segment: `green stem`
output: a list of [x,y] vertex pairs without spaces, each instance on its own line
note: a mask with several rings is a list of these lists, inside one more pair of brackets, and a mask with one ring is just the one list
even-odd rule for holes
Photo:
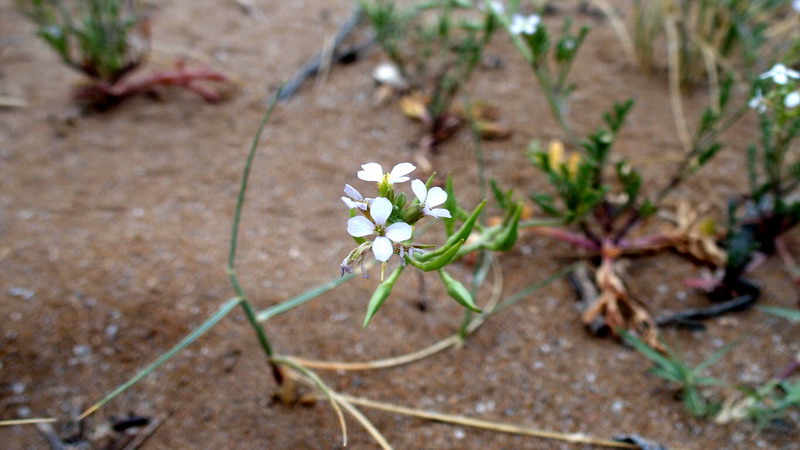
[[227,267],[227,273],[232,286],[240,300],[240,304],[244,310],[247,317],[256,334],[260,344],[265,353],[276,383],[280,385],[283,381],[283,376],[279,366],[272,361],[273,351],[264,329],[259,322],[256,314],[247,298],[235,272],[235,263],[241,217],[251,169],[261,136],[279,98],[282,89],[279,88],[271,100],[269,106],[260,123],[256,134],[251,145],[244,168],[233,221]]
[[223,318],[243,300],[239,296],[229,300],[221,306],[219,310],[168,351],[163,354],[155,361],[138,373],[132,378],[115,389],[80,415],[76,420],[81,420],[89,415],[120,394],[134,385],[161,365],[192,343]]

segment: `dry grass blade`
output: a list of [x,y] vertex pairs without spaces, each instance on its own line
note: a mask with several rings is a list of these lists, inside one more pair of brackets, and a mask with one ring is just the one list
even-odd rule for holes
[[404,407],[341,394],[337,394],[341,400],[345,400],[355,405],[441,422],[455,424],[498,432],[530,436],[579,444],[586,444],[607,447],[636,449],[637,445],[616,441],[592,437],[581,433],[561,433],[524,427],[497,422],[481,420],[462,416],[445,414]]
[[635,64],[637,63],[636,51],[631,37],[620,15],[616,12],[611,4],[606,0],[594,0],[594,2],[602,11],[609,20],[611,25],[618,37],[622,46],[624,52],[631,62]]
[[4,420],[0,420],[0,426],[8,426],[25,425],[45,423],[53,423],[58,420],[54,418],[30,418],[28,419],[20,419]]
[[678,135],[685,152],[688,153],[691,151],[691,140],[681,97],[680,84],[680,77],[679,40],[676,20],[674,16],[670,16],[665,19],[665,27],[667,36],[668,46],[669,85],[670,95],[670,101],[672,109],[672,113]]
[[[459,334],[455,334],[430,346],[417,351],[396,357],[364,362],[333,362],[312,360],[295,357],[291,358],[295,362],[309,368],[323,370],[336,370],[355,371],[379,369],[400,366],[424,359],[458,344],[463,340]],[[499,303],[502,290],[502,272],[498,264],[495,260],[492,264],[494,281],[492,291],[492,296],[484,309],[488,312],[480,315],[469,326],[467,332],[471,334],[481,326]]]
[[285,365],[303,374],[306,378],[299,378],[315,386],[325,394],[336,414],[339,421],[343,437],[343,446],[347,447],[347,426],[342,412],[339,406],[339,402],[334,391],[328,387],[320,377],[307,368],[297,363],[294,359],[286,357],[273,357],[272,362]]
[[352,404],[348,397],[334,392],[334,398],[365,428],[381,447],[383,450],[391,450],[392,448],[386,439],[367,417],[356,408]]

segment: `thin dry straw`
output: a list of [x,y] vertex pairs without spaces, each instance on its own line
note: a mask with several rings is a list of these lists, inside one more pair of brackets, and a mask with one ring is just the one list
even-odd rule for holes
[[[411,363],[433,355],[463,342],[463,337],[459,332],[430,346],[414,352],[396,357],[371,361],[359,362],[333,361],[317,361],[294,357],[290,358],[297,363],[310,368],[324,370],[340,370],[353,371],[382,369]],[[486,308],[485,312],[477,316],[467,327],[465,335],[469,335],[476,331],[488,318],[504,309],[513,305],[550,283],[566,275],[575,269],[577,263],[562,270],[550,277],[534,284],[522,290],[501,302],[492,301]]]
[[20,419],[4,420],[0,420],[0,426],[8,426],[25,425],[45,423],[53,423],[57,421],[55,418],[29,418],[27,419]]
[[562,433],[512,425],[500,422],[495,422],[470,418],[462,416],[446,414],[404,407],[343,394],[336,394],[341,399],[346,400],[352,404],[399,414],[441,422],[505,433],[530,436],[579,444],[586,444],[606,447],[636,449],[640,446],[628,443],[592,437],[581,433]]

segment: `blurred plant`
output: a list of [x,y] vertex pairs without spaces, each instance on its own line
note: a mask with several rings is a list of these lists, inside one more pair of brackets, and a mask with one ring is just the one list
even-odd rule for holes
[[[514,43],[524,58],[530,65],[540,85],[553,115],[571,143],[576,144],[577,140],[568,120],[568,100],[576,86],[568,82],[568,76],[578,52],[590,29],[584,25],[576,34],[572,34],[572,20],[569,16],[564,22],[559,37],[554,40],[542,22],[540,15],[534,14],[526,16],[518,14],[507,15],[495,8],[490,8],[496,18],[508,31]],[[511,3],[511,11],[517,11],[519,1]]]
[[[755,421],[760,427],[764,427],[783,418],[791,408],[800,408],[800,379],[791,380],[800,370],[800,353],[798,353],[790,364],[782,370],[776,377],[760,386],[752,387],[739,385],[738,390],[744,394],[745,398],[732,398],[726,402],[722,410],[714,420],[718,423],[727,423],[731,421],[747,418]],[[800,310],[763,306],[757,308],[761,311],[796,322],[800,321]]]
[[[654,350],[629,332],[623,331],[622,335],[626,342],[656,365],[648,371],[676,385],[687,410],[696,417],[713,418],[716,423],[726,423],[747,418],[753,420],[761,427],[765,426],[785,416],[789,409],[800,407],[800,380],[790,380],[800,369],[800,353],[792,363],[773,379],[758,387],[737,386],[736,390],[739,394],[730,396],[723,402],[710,401],[702,395],[701,388],[707,386],[731,387],[730,383],[711,377],[702,376],[703,371],[710,367],[737,345],[737,342],[724,346],[699,365],[692,367],[668,346],[662,346],[666,350],[664,354]],[[759,307],[765,312],[794,320],[800,320],[800,311],[773,307]]]
[[[695,86],[706,80],[713,85],[720,79],[719,69],[732,74],[737,61],[744,63],[744,79],[752,78],[751,72],[758,62],[760,46],[776,35],[777,24],[796,22],[796,18],[787,17],[789,0],[634,0],[630,18],[632,23],[628,26],[607,0],[597,2],[610,18],[626,53],[647,73],[651,72],[657,61],[663,61],[667,54],[671,70],[677,70],[681,86]],[[662,41],[666,43],[666,48],[662,53],[658,48]]]
[[720,349],[699,365],[692,367],[672,349],[664,344],[665,354],[660,353],[649,346],[629,332],[622,331],[622,336],[629,345],[653,362],[656,365],[647,371],[674,384],[677,388],[683,402],[688,411],[695,417],[709,417],[715,415],[721,409],[721,403],[710,401],[702,395],[701,391],[704,386],[719,386],[725,384],[716,378],[703,376],[702,373],[730,351],[737,343],[730,344]]
[[469,114],[475,117],[482,134],[488,138],[506,137],[510,132],[495,122],[496,110],[478,102],[459,109],[454,102],[482,59],[483,51],[493,35],[497,26],[492,14],[481,13],[477,19],[471,1],[461,0],[429,1],[404,9],[391,0],[358,0],[375,33],[376,40],[392,63],[380,66],[375,73],[375,79],[402,91],[400,107],[406,115],[422,123],[425,133],[420,142],[420,149],[430,150],[446,140],[466,122]]
[[659,210],[665,197],[711,160],[721,147],[718,137],[748,109],[746,104],[734,109],[730,103],[730,94],[733,84],[732,77],[725,77],[712,103],[702,114],[695,135],[686,138],[686,151],[665,187],[647,196],[643,191],[646,185],[639,173],[624,159],[613,162],[611,152],[623,124],[633,105],[633,100],[617,103],[603,117],[604,126],[582,140],[576,136],[565,116],[569,95],[576,87],[566,82],[571,67],[588,32],[584,26],[576,35],[570,33],[571,21],[566,18],[559,39],[553,39],[538,17],[512,15],[510,20],[502,14],[497,14],[499,22],[506,26],[519,51],[530,64],[550,106],[551,111],[575,151],[565,160],[565,146],[559,141],[552,142],[546,152],[536,140],[530,145],[529,154],[534,165],[546,174],[556,194],[536,193],[530,197],[546,214],[561,221],[561,227],[533,227],[534,233],[553,237],[590,251],[600,259],[594,280],[600,292],[597,299],[588,299],[588,305],[583,314],[583,322],[595,331],[625,329],[635,330],[652,346],[659,347],[656,324],[646,307],[629,294],[615,264],[621,256],[672,247],[693,257],[715,265],[725,264],[725,255],[716,245],[713,229],[700,222],[700,216],[684,206],[680,209],[674,228],[644,236],[638,232],[644,221]]
[[751,192],[729,202],[729,231],[724,242],[729,258],[723,274],[705,288],[713,289],[715,294],[728,297],[741,289],[743,276],[756,264],[763,259],[756,255],[779,253],[796,283],[800,283],[800,270],[782,240],[783,235],[800,223],[800,156],[797,146],[793,144],[800,133],[800,73],[777,63],[772,69],[762,74],[753,85],[754,95],[749,104],[759,116],[761,136],[760,146],[753,144],[748,149],[748,176]]
[[[486,202],[482,203],[469,215],[458,207],[453,189],[452,180],[448,177],[446,190],[439,187],[431,187],[433,176],[425,183],[415,178],[411,184],[415,199],[409,203],[406,194],[395,192],[395,185],[409,180],[408,174],[416,168],[410,163],[399,164],[386,174],[378,163],[367,163],[357,175],[361,180],[377,182],[378,196],[374,198],[366,198],[357,190],[349,185],[345,185],[343,201],[351,210],[351,217],[348,221],[347,230],[358,244],[341,263],[342,274],[351,273],[356,266],[363,266],[366,257],[371,250],[376,260],[382,263],[381,280],[370,301],[364,323],[365,327],[391,293],[402,272],[409,264],[425,272],[437,271],[448,294],[461,305],[474,312],[481,313],[469,289],[445,271],[445,267],[471,252],[485,249],[498,251],[509,250],[516,241],[522,206],[517,203],[507,205],[508,213],[502,224],[484,229],[477,224]],[[411,242],[414,225],[426,216],[442,219],[448,238],[444,245],[432,250],[435,246]],[[400,258],[400,265],[384,280],[384,273],[388,260],[396,253]],[[476,226],[482,231],[466,245]],[[462,226],[456,230],[456,219],[464,220]],[[371,242],[363,237],[371,235],[376,235]]]
[[124,81],[127,77],[144,63],[150,50],[150,23],[139,11],[134,0],[15,0],[18,6],[37,27],[37,33],[60,57],[65,64],[81,72],[91,80],[90,84],[76,91],[76,98],[100,108],[110,106],[125,98],[140,92],[147,91],[158,85],[177,85],[196,93],[208,101],[217,101],[221,99],[220,94],[200,84],[201,81],[226,82],[226,76],[208,69],[186,69],[182,61],[178,63],[175,70],[157,73],[136,82]]

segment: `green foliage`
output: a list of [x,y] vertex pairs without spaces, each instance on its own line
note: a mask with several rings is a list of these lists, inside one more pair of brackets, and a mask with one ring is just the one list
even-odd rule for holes
[[19,7],[37,26],[37,35],[59,54],[65,63],[92,78],[112,84],[119,80],[139,65],[147,52],[147,36],[136,32],[142,19],[135,9],[134,2],[127,0],[16,0]]
[[[614,188],[603,180],[608,164],[610,152],[627,115],[633,106],[633,100],[614,104],[613,109],[602,116],[606,127],[600,128],[581,143],[584,153],[581,157],[574,153],[567,164],[562,161],[562,150],[557,147],[544,152],[535,143],[529,153],[532,163],[546,174],[561,202],[560,207],[552,196],[538,193],[530,197],[546,214],[563,219],[565,223],[574,223],[582,220],[604,202],[608,193]],[[624,161],[620,161],[615,168],[616,179],[626,197],[622,204],[614,205],[609,204],[612,220],[624,213],[640,209],[645,204],[637,202],[641,185],[641,176]]]
[[666,354],[661,354],[627,331],[623,331],[622,335],[625,341],[646,357],[652,361],[655,365],[649,372],[676,385],[679,390],[684,404],[689,412],[696,417],[708,417],[717,413],[721,407],[720,403],[711,402],[702,396],[700,391],[702,387],[723,384],[718,380],[712,377],[703,376],[702,373],[732,349],[736,344],[730,344],[717,351],[699,365],[692,367],[670,348],[666,346]]
[[[657,47],[663,44],[676,46],[680,81],[683,86],[697,85],[708,79],[713,84],[721,67],[730,70],[733,61],[742,61],[745,78],[751,78],[753,69],[759,61],[760,51],[768,40],[767,31],[770,25],[779,21],[785,12],[784,6],[788,5],[789,0],[717,0],[713,1],[649,0],[635,0],[632,10],[632,37],[627,36],[627,30],[620,33],[624,45],[629,45],[642,69],[650,72],[657,61],[663,60]],[[674,25],[674,35],[668,30]]]
[[731,203],[729,207],[730,231],[725,245],[732,250],[734,257],[729,263],[729,267],[745,264],[754,250],[770,253],[774,250],[774,240],[800,223],[800,155],[793,143],[800,134],[800,107],[787,104],[791,95],[800,89],[800,80],[789,77],[786,83],[775,82],[770,75],[771,71],[765,73],[755,81],[752,91],[754,96],[750,103],[759,115],[760,135],[759,145],[751,144],[747,153],[750,192],[740,200]]
[[449,111],[453,101],[480,61],[485,47],[496,30],[497,25],[491,14],[482,14],[479,20],[475,19],[470,2],[448,0],[423,2],[409,8],[401,8],[392,0],[359,0],[360,5],[375,32],[377,42],[410,84],[413,89],[429,95],[429,113],[434,119]]

